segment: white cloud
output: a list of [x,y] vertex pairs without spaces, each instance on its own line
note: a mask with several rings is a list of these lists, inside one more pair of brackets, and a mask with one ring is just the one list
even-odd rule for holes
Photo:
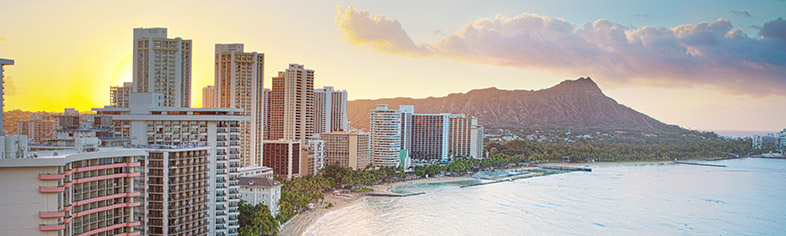
[[612,85],[623,85],[631,83],[665,86],[711,86],[728,92],[747,94],[786,94],[786,21],[778,19],[765,23],[758,38],[751,38],[739,30],[735,30],[730,22],[724,19],[708,22],[681,25],[671,28],[645,26],[640,28],[631,28],[603,19],[588,23],[580,27],[558,18],[526,13],[513,17],[498,15],[492,19],[482,18],[465,25],[454,34],[448,34],[433,42],[415,44],[398,21],[380,16],[371,17],[370,13],[349,7],[345,12],[340,9],[335,23],[347,39],[355,45],[370,47],[385,53],[415,56],[436,56],[469,62],[550,71],[580,76],[589,75]]

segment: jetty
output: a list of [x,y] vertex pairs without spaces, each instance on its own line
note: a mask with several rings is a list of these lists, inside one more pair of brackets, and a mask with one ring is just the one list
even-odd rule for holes
[[405,197],[419,195],[425,194],[425,192],[419,192],[415,193],[404,194],[392,193],[368,193],[367,196],[382,197]]
[[557,166],[545,165],[541,165],[540,168],[545,169],[557,170],[570,171],[583,171],[590,172],[593,170],[592,169],[588,167],[584,167],[564,166]]
[[726,167],[725,165],[713,164],[702,163],[692,162],[674,161],[675,164],[679,164],[694,165],[702,166],[719,167]]

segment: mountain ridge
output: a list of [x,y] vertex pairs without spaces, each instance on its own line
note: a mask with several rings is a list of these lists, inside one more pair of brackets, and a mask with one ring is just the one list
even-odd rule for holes
[[678,131],[682,129],[674,125],[668,125],[624,105],[605,95],[596,83],[588,76],[572,80],[565,80],[552,87],[538,90],[505,90],[494,87],[475,89],[462,93],[452,93],[442,97],[431,97],[418,99],[405,97],[374,99],[359,99],[348,102],[348,118],[353,128],[368,129],[369,112],[377,104],[388,104],[392,110],[401,105],[414,105],[416,114],[448,113],[463,114],[477,117],[479,124],[489,127],[511,126],[516,127],[553,127],[619,129],[630,129],[648,131]]

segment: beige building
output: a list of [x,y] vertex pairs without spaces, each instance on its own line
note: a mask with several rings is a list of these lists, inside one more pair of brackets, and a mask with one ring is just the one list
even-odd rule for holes
[[215,86],[213,85],[208,85],[202,89],[202,107],[205,108],[213,108],[218,107]]
[[341,166],[353,169],[354,170],[365,168],[370,162],[369,133],[351,132],[332,132],[330,133],[323,133],[319,135],[325,142],[325,164],[327,165],[337,163]]
[[124,82],[122,86],[110,86],[110,106],[112,107],[125,108],[129,107],[129,97],[132,92],[133,86],[133,82]]
[[55,123],[52,119],[47,117],[43,117],[39,115],[33,114],[30,120],[26,121],[17,121],[17,135],[25,135],[35,143],[41,144],[47,142],[47,140],[55,138]]
[[215,44],[215,73],[214,82],[217,107],[243,109],[246,115],[251,116],[251,120],[246,122],[240,122],[241,166],[262,166],[264,131],[264,104],[263,100],[264,92],[263,88],[264,74],[264,54],[255,52],[244,52],[244,44]]
[[0,159],[0,221],[0,235],[141,235],[137,229],[140,223],[135,215],[139,208],[140,186],[136,185],[134,179],[140,176],[139,159],[145,156],[145,150],[127,149],[106,149],[94,152],[53,151],[31,154],[26,158],[10,158]]
[[192,40],[177,38],[167,38],[167,28],[135,28],[133,34],[133,92],[148,93],[162,93],[164,99],[163,106],[172,107],[191,107],[192,52]]
[[312,137],[314,133],[314,91],[313,87],[314,79],[314,70],[305,69],[303,65],[294,64],[290,64],[288,69],[278,73],[278,76],[272,78],[272,88],[270,106],[271,106],[270,115],[271,119],[270,124],[270,139],[275,140],[281,139],[294,140],[306,140]]

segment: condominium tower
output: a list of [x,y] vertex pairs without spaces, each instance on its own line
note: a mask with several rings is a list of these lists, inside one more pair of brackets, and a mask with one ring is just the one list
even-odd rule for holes
[[320,134],[320,136],[325,142],[325,164],[337,164],[343,167],[355,170],[364,168],[370,163],[369,140],[369,133],[336,131],[337,132],[325,133]]
[[110,86],[110,106],[114,107],[125,108],[129,107],[129,97],[133,90],[133,82],[124,82],[122,86]]
[[[6,65],[14,65],[14,60],[0,58],[0,95],[1,97],[4,93],[4,77],[3,72],[4,74],[4,68],[2,68]],[[4,130],[3,118],[4,118],[3,112],[4,106],[4,99],[0,99],[0,136],[5,135]]]
[[263,98],[264,54],[255,52],[244,52],[244,44],[215,44],[215,79],[214,83],[217,107],[230,108],[239,108],[244,110],[245,114],[251,116],[251,120],[247,122],[240,122],[241,161],[241,166],[257,166],[262,165],[264,132],[264,103]]
[[370,150],[372,162],[376,166],[405,166],[406,150],[402,150],[402,113],[398,110],[390,110],[386,104],[377,104],[375,109],[370,111]]
[[211,108],[218,107],[217,103],[216,90],[214,85],[208,85],[202,89],[202,107],[207,108]]
[[279,72],[277,77],[272,77],[272,90],[270,98],[270,140],[284,139],[291,140],[308,140],[314,133],[314,91],[313,87],[314,79],[314,70],[309,69],[305,69],[303,65],[295,64],[290,64],[287,70]]
[[209,235],[237,235],[239,231],[237,208],[240,200],[238,196],[237,177],[240,160],[239,123],[251,120],[241,109],[231,108],[192,108],[162,107],[163,98],[160,94],[142,93],[132,93],[130,108],[100,108],[94,109],[98,115],[110,116],[114,124],[114,135],[118,138],[130,138],[133,145],[188,145],[209,147],[208,152],[209,167],[215,167],[208,170],[208,181],[209,205],[208,215],[209,225],[208,229]]
[[167,28],[135,28],[133,36],[133,92],[154,93],[162,93],[164,98],[164,106],[173,107],[190,107],[191,103],[192,41],[179,38],[167,38]]
[[315,110],[315,133],[327,133],[335,131],[349,131],[347,116],[347,90],[336,90],[331,86],[326,86],[323,88],[314,90]]

